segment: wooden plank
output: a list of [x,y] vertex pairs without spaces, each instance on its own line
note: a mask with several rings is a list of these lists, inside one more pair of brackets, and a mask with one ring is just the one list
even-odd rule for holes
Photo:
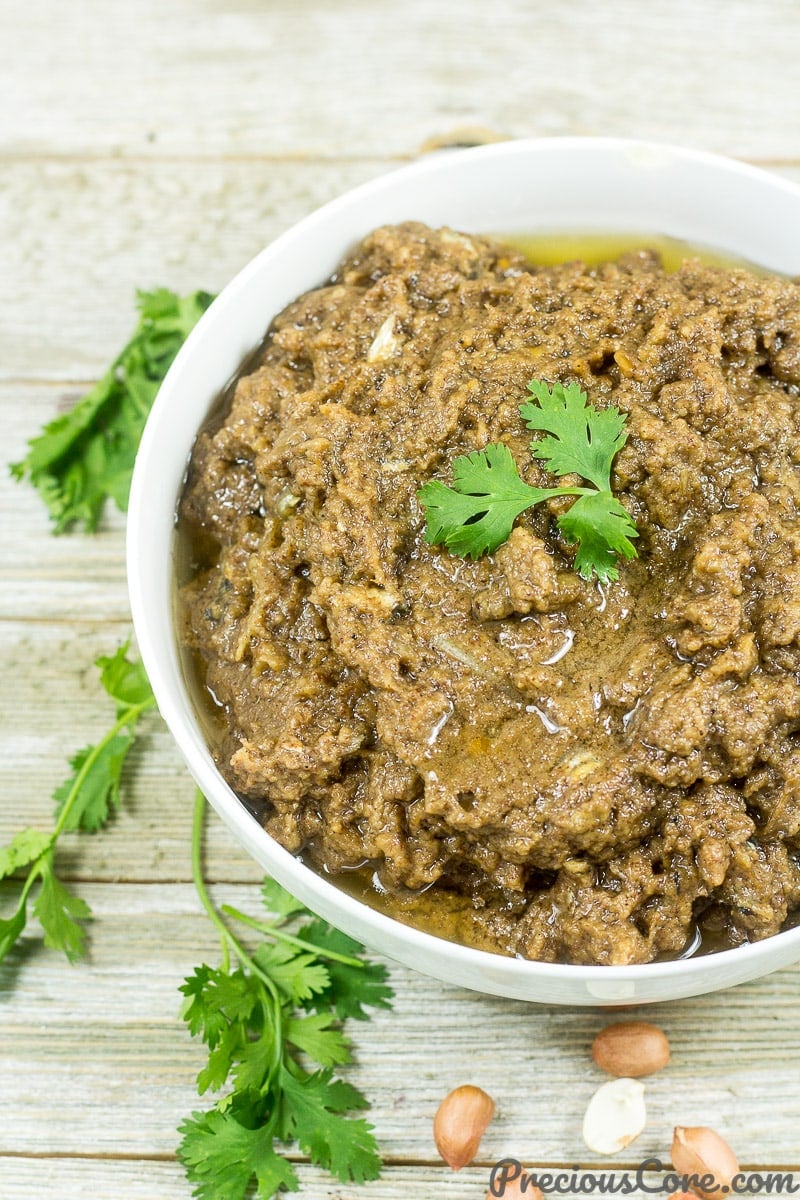
[[[15,1200],[40,1200],[43,1195],[57,1195],[59,1200],[121,1200],[188,1200],[191,1190],[179,1163],[147,1160],[127,1161],[56,1158],[43,1159],[23,1157],[0,1156],[0,1170],[5,1185]],[[300,1183],[299,1200],[418,1200],[421,1196],[446,1200],[482,1200],[491,1175],[486,1167],[467,1168],[456,1174],[444,1166],[392,1164],[385,1166],[381,1179],[359,1186],[337,1184],[324,1172],[301,1162],[296,1167]],[[644,1200],[658,1193],[660,1174],[648,1171],[644,1176],[647,1192],[637,1187],[625,1194],[636,1200]],[[587,1171],[574,1172],[570,1164],[565,1164],[568,1175],[581,1181],[570,1195],[591,1195]],[[610,1161],[604,1165],[604,1172],[613,1170],[621,1175],[623,1168]]]
[[0,227],[4,229],[3,296],[0,302],[0,379],[71,380],[67,391],[74,397],[82,381],[93,380],[104,371],[135,327],[135,290],[167,285],[182,292],[198,289],[217,291],[254,255],[285,228],[332,197],[383,171],[388,163],[251,163],[216,161],[205,163],[86,161],[11,161],[4,161],[0,173]]
[[[188,1200],[192,1191],[181,1166],[177,1162],[139,1161],[120,1161],[0,1156],[0,1176],[9,1196],[16,1200],[42,1200],[43,1195],[57,1196],[59,1200],[121,1200]],[[445,1167],[392,1165],[385,1168],[382,1179],[360,1186],[335,1184],[325,1172],[301,1163],[296,1167],[301,1187],[299,1198],[309,1200],[405,1200],[427,1196],[451,1200],[479,1199],[485,1192],[489,1172],[483,1168],[466,1169],[456,1175]]]
[[414,0],[392,7],[365,0],[273,0],[269,3],[179,0],[165,6],[154,0],[68,6],[33,0],[22,7],[8,2],[0,8],[0,42],[14,48],[4,64],[0,110],[5,116],[1,139],[8,150],[21,154],[195,155],[379,156],[408,154],[428,137],[459,126],[480,124],[512,135],[629,134],[673,140],[742,155],[785,156],[797,153],[796,63],[800,54],[800,15],[794,0],[674,1],[658,5],[578,0],[567,6],[511,0],[494,5],[490,22],[482,0]]
[[[13,1104],[4,1105],[0,1153],[169,1156],[175,1148],[175,1124],[197,1103],[192,1081],[202,1056],[178,1022],[178,984],[203,958],[215,963],[219,947],[190,885],[84,884],[78,890],[94,908],[90,961],[72,968],[58,956],[31,945],[0,969],[0,1080],[14,1081]],[[452,1087],[469,1080],[485,1088],[497,1101],[498,1115],[484,1139],[480,1160],[485,1166],[512,1152],[531,1162],[600,1164],[583,1146],[579,1132],[586,1103],[603,1078],[588,1057],[592,1037],[609,1020],[609,1013],[532,1005],[483,996],[445,985],[404,968],[392,967],[396,1007],[355,1028],[356,1062],[347,1074],[373,1101],[371,1114],[385,1155],[394,1162],[436,1163],[430,1123],[440,1098]],[[800,1096],[792,1083],[800,1066],[800,1021],[796,1002],[800,965],[719,995],[646,1009],[647,1017],[662,1024],[672,1041],[673,1063],[646,1083],[650,1124],[626,1162],[668,1151],[672,1125],[712,1123],[727,1135],[745,1164],[800,1166]],[[257,913],[257,888],[229,884],[215,889],[216,898]]]

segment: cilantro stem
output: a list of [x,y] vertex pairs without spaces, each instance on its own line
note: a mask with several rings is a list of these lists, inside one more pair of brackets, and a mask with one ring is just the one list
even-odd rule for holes
[[[200,900],[206,913],[219,932],[225,944],[235,943],[235,939],[217,911],[209,895],[203,875],[202,862],[202,838],[206,801],[201,789],[196,789],[193,817],[192,844],[192,864],[193,880]],[[239,947],[240,952],[237,956],[248,966],[250,960],[243,948]]]
[[52,840],[50,843],[30,866],[20,894],[16,912],[18,913],[26,907],[27,899],[37,879],[43,872],[42,862],[46,856],[52,853],[53,847]]
[[195,795],[191,853],[193,879],[198,896],[207,915],[221,935],[224,949],[223,959],[228,962],[227,947],[231,948],[243,967],[251,972],[262,984],[272,1002],[271,1011],[274,1036],[273,1061],[270,1071],[270,1081],[282,1062],[283,1045],[282,1006],[280,995],[272,979],[261,970],[230,929],[209,895],[203,875],[202,857],[203,830],[206,802],[203,792],[198,788]]
[[155,698],[150,698],[138,704],[127,706],[112,727],[90,751],[77,774],[63,805],[49,840],[40,853],[29,865],[20,896],[17,912],[23,908],[36,881],[42,874],[42,864],[48,855],[52,856],[57,841],[69,819],[70,813],[79,796],[84,783],[102,751],[125,725],[136,720],[143,712],[155,706]]
[[312,953],[319,958],[324,958],[350,966],[363,967],[367,964],[362,960],[333,951],[323,949],[306,941],[299,937],[287,933],[271,924],[261,922],[243,913],[232,906],[226,904],[222,906],[222,912],[245,925],[267,935]]
[[91,750],[82,765],[63,804],[51,838],[50,849],[63,830],[69,818],[71,809],[79,795],[84,782],[102,751],[126,724],[133,722],[145,711],[155,706],[155,697],[149,697],[144,702],[128,706],[110,729]]

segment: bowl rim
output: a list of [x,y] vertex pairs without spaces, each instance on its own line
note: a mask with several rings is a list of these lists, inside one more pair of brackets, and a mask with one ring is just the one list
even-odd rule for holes
[[[132,615],[139,651],[152,686],[160,712],[201,790],[239,841],[263,868],[293,890],[298,882],[300,897],[313,911],[318,896],[345,917],[344,926],[367,920],[379,945],[383,935],[403,940],[412,955],[415,949],[453,961],[479,979],[487,969],[510,988],[523,987],[527,981],[596,985],[681,979],[689,984],[696,978],[723,975],[727,967],[736,965],[737,982],[758,975],[763,960],[800,958],[800,925],[760,940],[701,956],[623,965],[555,963],[498,954],[439,937],[378,911],[345,891],[285,849],[267,833],[216,769],[196,718],[191,724],[184,709],[195,710],[184,679],[170,680],[162,667],[155,632],[159,621],[167,623],[172,644],[177,647],[177,635],[172,608],[159,614],[147,592],[142,568],[148,542],[147,464],[156,447],[160,421],[179,391],[183,374],[215,321],[221,321],[232,302],[287,247],[352,203],[379,195],[412,176],[423,180],[442,171],[457,156],[491,164],[494,159],[530,155],[545,147],[549,154],[603,154],[625,152],[671,156],[727,174],[758,181],[791,196],[800,205],[800,186],[753,165],[701,150],[658,141],[610,137],[548,137],[519,139],[464,149],[444,149],[414,160],[343,193],[309,213],[270,242],[229,281],[186,339],[160,387],[141,440],[130,492],[127,534],[127,569]],[[709,981],[706,992],[727,984]],[[266,313],[265,329],[277,313]],[[472,987],[485,991],[477,981]]]

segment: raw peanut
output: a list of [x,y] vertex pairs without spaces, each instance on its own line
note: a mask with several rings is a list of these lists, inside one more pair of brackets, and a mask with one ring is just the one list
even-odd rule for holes
[[601,1085],[591,1098],[583,1121],[583,1137],[586,1144],[593,1152],[605,1155],[615,1154],[632,1143],[644,1129],[646,1121],[646,1111],[644,1099],[644,1085],[632,1078],[618,1078]]
[[434,1119],[433,1131],[437,1149],[442,1157],[454,1171],[458,1171],[473,1160],[477,1152],[482,1136],[494,1115],[495,1107],[493,1100],[480,1088],[470,1085],[463,1085],[450,1092],[441,1103]]
[[705,1176],[713,1176],[714,1184],[713,1189],[705,1190],[690,1179],[688,1184],[696,1194],[705,1197],[719,1197],[722,1191],[729,1192],[732,1179],[739,1171],[739,1163],[732,1149],[720,1135],[708,1127],[685,1127],[675,1126],[671,1154],[673,1167],[682,1176],[693,1176],[700,1181]]
[[667,1065],[670,1059],[670,1048],[665,1034],[657,1026],[644,1022],[622,1022],[605,1027],[596,1037],[592,1045],[592,1056],[595,1064],[613,1076],[638,1077],[654,1073]]

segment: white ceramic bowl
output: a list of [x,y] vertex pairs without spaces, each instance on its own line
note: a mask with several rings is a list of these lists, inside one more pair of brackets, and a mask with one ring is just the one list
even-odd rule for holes
[[234,834],[266,871],[319,914],[369,946],[436,978],[486,992],[540,1002],[586,1005],[663,1001],[725,988],[800,959],[800,927],[751,945],[704,957],[628,967],[591,967],[541,963],[497,956],[450,943],[408,927],[374,911],[298,861],[263,831],[220,775],[207,748],[182,675],[173,622],[174,514],[192,444],[213,400],[263,336],[273,317],[292,299],[325,281],[346,251],[367,232],[381,224],[412,219],[474,232],[652,232],[716,247],[778,271],[800,274],[800,188],[749,166],[702,153],[657,144],[611,139],[549,139],[511,142],[428,157],[348,193],[301,221],[258,255],[222,292],[187,340],[161,388],[142,439],[131,492],[128,531],[129,589],[138,644],[162,713],[196,781]]

